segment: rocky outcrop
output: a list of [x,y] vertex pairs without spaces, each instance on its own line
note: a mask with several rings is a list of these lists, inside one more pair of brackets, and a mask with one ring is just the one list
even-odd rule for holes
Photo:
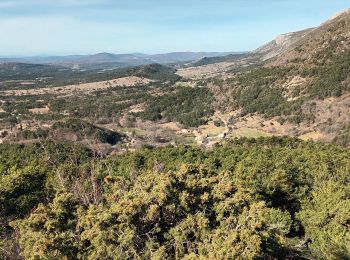
[[302,38],[306,36],[309,32],[313,30],[314,29],[306,29],[306,30],[284,34],[280,35],[274,39],[274,40],[259,48],[254,51],[254,53],[262,55],[261,59],[264,61],[270,59],[279,55],[287,51],[293,47],[295,43],[299,42]]

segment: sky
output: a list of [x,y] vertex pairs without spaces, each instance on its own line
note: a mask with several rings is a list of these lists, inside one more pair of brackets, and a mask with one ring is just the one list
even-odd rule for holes
[[0,0],[0,56],[16,56],[90,54],[102,52],[123,53],[129,53],[140,52],[149,54],[182,51],[247,51],[252,50],[271,40],[280,34],[316,26],[332,16],[339,11],[350,7],[350,0],[338,0]]

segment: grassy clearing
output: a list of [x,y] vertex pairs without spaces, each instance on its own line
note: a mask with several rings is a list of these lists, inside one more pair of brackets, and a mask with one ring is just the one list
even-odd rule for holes
[[256,129],[246,128],[242,127],[244,128],[235,129],[230,136],[233,137],[238,137],[236,138],[243,137],[254,138],[263,137],[267,137],[272,135],[270,134]]

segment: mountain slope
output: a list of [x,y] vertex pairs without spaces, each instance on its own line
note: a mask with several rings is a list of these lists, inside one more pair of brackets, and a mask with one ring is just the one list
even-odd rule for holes
[[296,43],[297,43],[309,33],[314,29],[312,28],[310,29],[288,33],[280,35],[270,42],[266,44],[251,52],[234,53],[227,55],[212,57],[204,57],[201,59],[192,63],[191,66],[201,66],[223,62],[234,62],[240,60],[245,60],[256,63],[263,62],[270,59],[280,55],[293,48]]
[[286,133],[298,136],[308,132],[315,132],[325,140],[330,141],[339,134],[346,133],[347,126],[350,122],[350,12],[346,10],[315,28],[283,35],[255,51],[255,54],[263,61],[259,66],[259,62],[247,71],[232,72],[226,71],[224,78],[219,76],[209,84],[219,85],[212,88],[220,105],[219,109],[239,111],[239,117],[257,114],[265,118],[273,118],[283,124],[290,124],[294,126],[294,130]]
[[290,65],[291,61],[294,65],[315,66],[322,65],[323,63],[327,63],[334,59],[336,55],[340,54],[345,55],[350,49],[350,12],[344,11],[333,18],[327,21],[320,26],[309,31],[300,39],[296,42],[292,49],[288,50],[280,55],[277,59],[272,62],[272,65]]
[[281,35],[277,37],[272,41],[254,51],[254,54],[261,55],[261,60],[265,61],[274,57],[282,54],[292,48],[294,44],[298,42],[314,29],[306,29],[306,30],[284,34]]

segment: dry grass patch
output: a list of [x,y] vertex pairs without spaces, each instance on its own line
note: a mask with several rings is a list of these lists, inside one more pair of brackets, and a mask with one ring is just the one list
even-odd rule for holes
[[242,128],[237,129],[233,130],[230,136],[231,137],[235,138],[236,136],[237,138],[242,137],[254,138],[271,136],[273,135],[260,130],[251,128],[242,127]]
[[47,114],[51,111],[50,110],[48,106],[46,106],[42,108],[37,108],[29,109],[29,112],[35,114]]
[[314,132],[311,132],[304,134],[298,137],[301,139],[305,141],[313,140],[314,141],[324,140],[325,139],[325,135],[317,131],[312,131]]
[[154,81],[149,79],[132,76],[126,77],[105,81],[72,85],[48,88],[41,88],[21,90],[8,90],[0,92],[1,95],[9,96],[36,95],[50,94],[67,95],[74,94],[79,92],[83,92],[88,93],[96,91],[103,90],[115,87],[131,87],[136,86],[142,84],[147,84]]

